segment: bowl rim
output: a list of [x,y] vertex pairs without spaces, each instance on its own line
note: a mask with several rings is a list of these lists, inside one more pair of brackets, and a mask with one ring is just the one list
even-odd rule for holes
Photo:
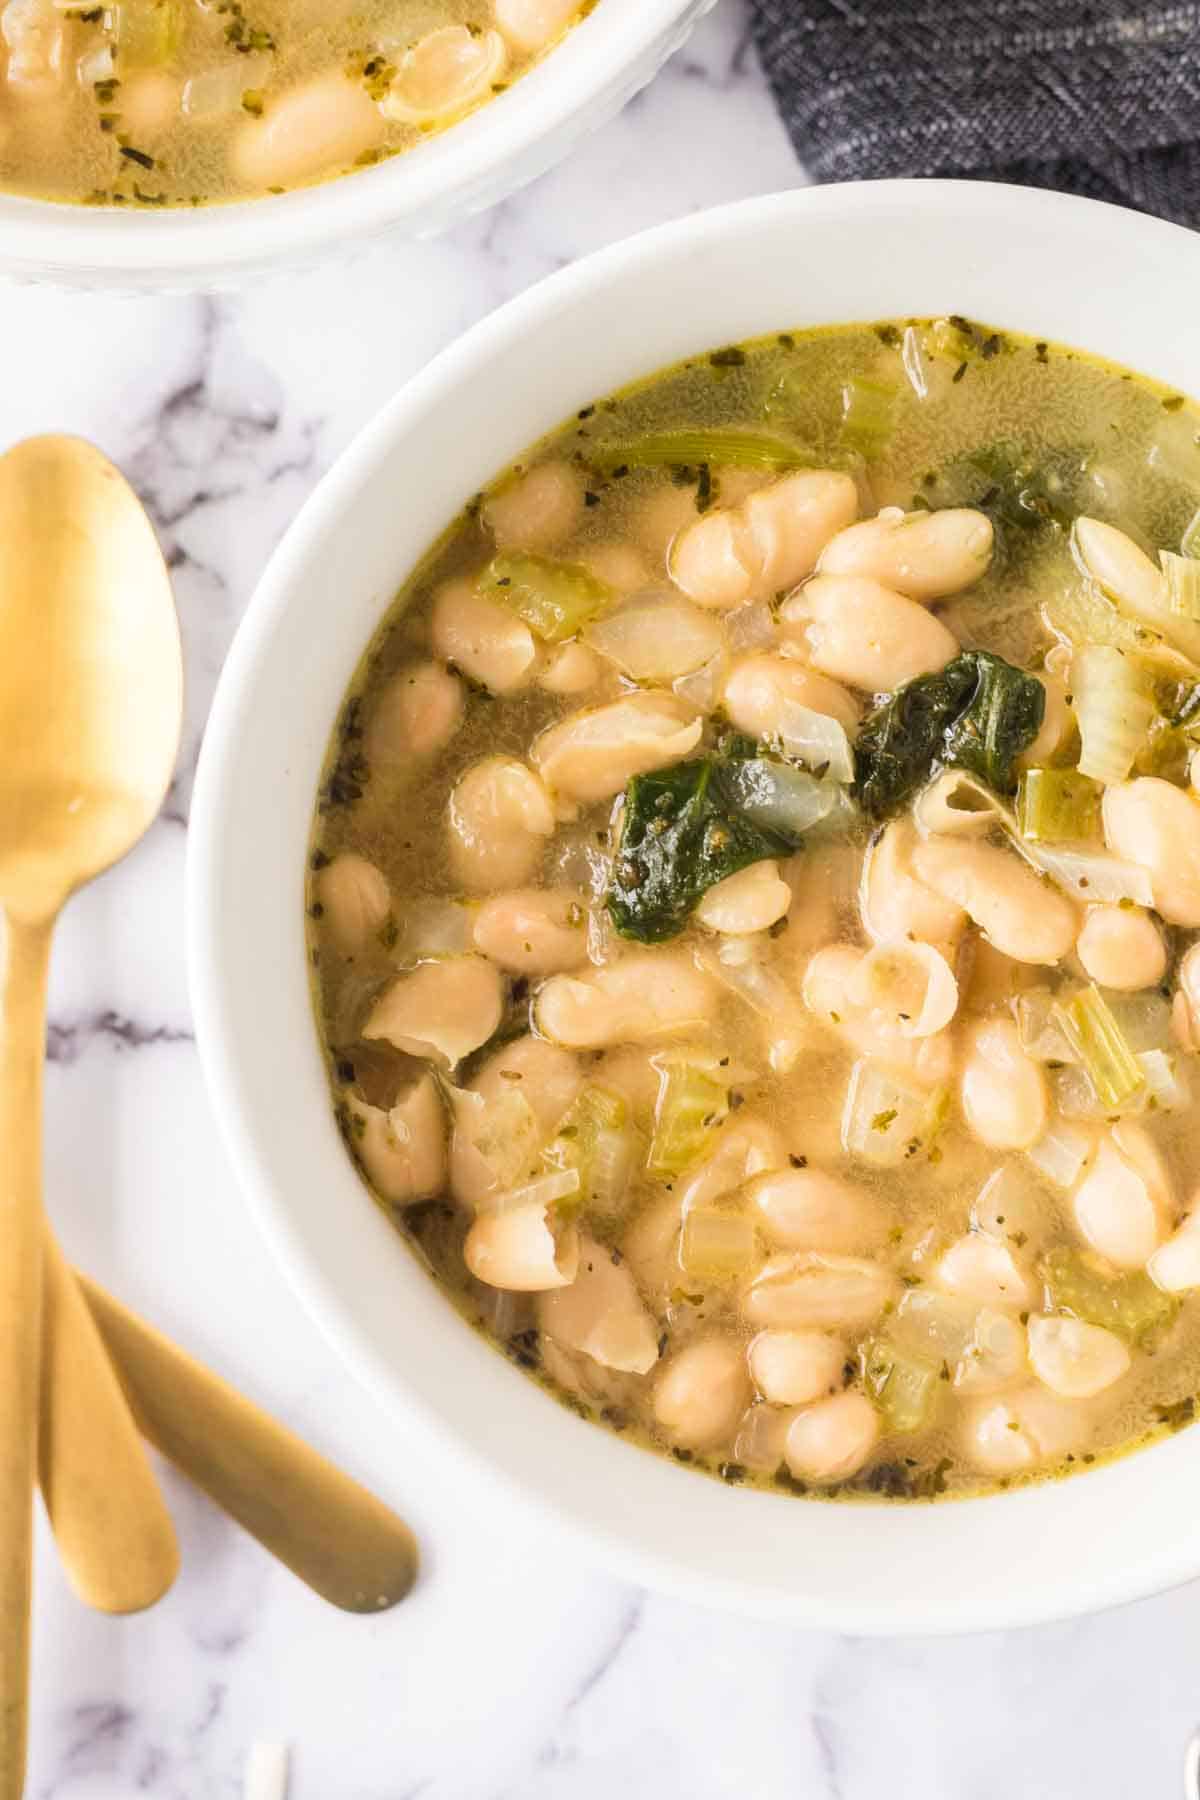
[[[1084,221],[1123,237],[1125,255],[1144,255],[1152,266],[1189,256],[1200,275],[1200,238],[1175,225],[1098,202],[997,183],[886,181],[801,189],[735,203],[653,228],[577,262],[516,297],[447,347],[370,421],[316,488],[272,556],[235,636],[210,714],[193,800],[188,852],[189,968],[196,1033],[207,1085],[223,1135],[251,1209],[295,1292],[343,1361],[386,1407],[420,1419],[463,1470],[486,1476],[622,1576],[662,1591],[755,1615],[880,1636],[1007,1628],[1084,1614],[1165,1589],[1200,1574],[1200,1529],[1179,1542],[1153,1541],[1112,1569],[1074,1571],[1036,1592],[1015,1579],[975,1610],[942,1593],[898,1614],[893,1603],[866,1593],[812,1601],[734,1576],[700,1574],[686,1558],[634,1543],[615,1523],[581,1519],[537,1486],[533,1474],[504,1467],[456,1422],[445,1418],[378,1349],[304,1240],[272,1173],[264,1131],[240,1092],[238,1028],[223,972],[219,890],[224,820],[253,728],[251,697],[274,633],[303,588],[307,560],[412,422],[492,358],[535,337],[539,325],[591,290],[646,266],[674,261],[727,232],[766,230],[787,220],[832,219],[850,226],[883,209],[903,216],[953,215],[967,205],[982,224],[1000,228],[1015,208],[1050,239]],[[1186,1453],[1184,1433],[1087,1474],[1088,1492],[1118,1494],[1128,1507],[1153,1477],[1172,1483],[1200,1453]],[[856,1513],[1003,1516],[1019,1536],[1038,1533],[1049,1492],[1074,1492],[1082,1483],[1050,1483],[941,1507],[822,1509]],[[618,1439],[573,1419],[578,1431],[614,1447],[603,1472],[615,1473]],[[667,1469],[669,1464],[621,1444],[620,1450]],[[774,1497],[741,1493],[738,1501],[777,1504]],[[481,1352],[506,1374],[501,1358]]]
[[372,167],[279,195],[220,202],[194,209],[172,208],[132,211],[0,193],[0,271],[107,285],[130,281],[147,285],[252,273],[272,265],[307,260],[351,239],[368,239],[393,229],[421,235],[489,205],[551,165],[591,116],[598,119],[606,102],[619,106],[633,90],[630,77],[659,50],[673,50],[672,31],[684,32],[715,0],[603,0],[510,89],[428,141]]

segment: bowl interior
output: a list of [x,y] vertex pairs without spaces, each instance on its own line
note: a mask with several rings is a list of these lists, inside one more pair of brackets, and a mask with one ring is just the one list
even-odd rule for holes
[[476,328],[413,382],[353,446],[306,507],[269,567],[226,668],[207,736],[193,818],[191,869],[193,993],[201,1046],[214,1099],[248,1195],[285,1268],[340,1352],[389,1406],[421,1405],[451,1438],[637,1578],[702,1598],[853,1631],[947,1630],[1004,1625],[1082,1611],[1154,1590],[1200,1571],[1200,1431],[1191,1431],[1084,1477],[980,1500],[935,1506],[831,1505],[726,1488],[632,1447],[559,1407],[465,1327],[361,1189],[333,1125],[305,980],[302,905],[303,861],[323,749],[346,684],[393,591],[464,501],[533,440],[592,398],[697,350],[786,327],[954,311],[1098,352],[1182,388],[1200,392],[1200,346],[1192,298],[1200,285],[1200,241],[1182,230],[1093,203],[977,183],[885,183],[791,193],[698,216],[624,244],[556,276]]

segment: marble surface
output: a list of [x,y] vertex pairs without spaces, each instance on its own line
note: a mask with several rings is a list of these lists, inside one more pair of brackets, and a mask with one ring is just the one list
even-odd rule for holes
[[189,714],[182,770],[165,816],[130,863],[73,904],[61,930],[54,973],[47,1130],[49,1203],[70,1251],[105,1282],[367,1481],[414,1520],[426,1551],[426,1579],[407,1606],[370,1622],[328,1611],[189,1490],[167,1476],[185,1557],[178,1587],[153,1614],[120,1622],[87,1615],[70,1595],[40,1532],[30,1794],[40,1800],[223,1800],[238,1795],[254,1743],[291,1745],[291,1800],[600,1800],[686,1794],[690,1800],[855,1800],[1146,1799],[1178,1794],[1184,1741],[1200,1710],[1200,1594],[1192,1588],[1079,1624],[959,1641],[860,1642],[725,1618],[628,1588],[585,1566],[485,1491],[457,1491],[425,1439],[385,1419],[351,1383],[284,1286],[244,1209],[217,1139],[191,1039],[184,954],[183,875],[191,778],[207,706],[233,629],[267,555],[315,481],[383,398],[460,329],[547,272],[630,231],[705,205],[802,181],[748,47],[740,0],[726,0],[652,89],[562,168],[504,207],[437,243],[380,249],[348,276],[337,266],[230,299],[119,300],[0,288],[5,365],[2,436],[66,427],[91,435],[121,463],[149,502],[177,576],[187,647]]

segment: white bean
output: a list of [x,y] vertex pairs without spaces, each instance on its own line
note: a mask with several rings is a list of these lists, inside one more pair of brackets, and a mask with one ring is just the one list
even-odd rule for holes
[[993,526],[986,514],[966,507],[904,513],[897,508],[887,508],[877,516],[847,527],[826,544],[818,563],[820,573],[866,577],[913,599],[928,602],[953,594],[973,584],[987,571],[993,548]]
[[1073,1195],[1072,1207],[1076,1223],[1086,1242],[1121,1269],[1144,1268],[1165,1234],[1161,1195],[1149,1169],[1138,1167],[1128,1155],[1122,1155],[1111,1132],[1101,1138],[1094,1158]]
[[484,902],[476,914],[473,930],[475,947],[503,968],[525,975],[542,976],[574,968],[586,958],[588,916],[585,898],[573,890],[527,888],[500,894]]
[[819,1331],[768,1331],[757,1334],[750,1347],[749,1360],[751,1374],[760,1393],[770,1403],[786,1406],[808,1404],[840,1390],[843,1385],[847,1348],[842,1339]]
[[833,717],[852,735],[859,720],[859,706],[843,688],[793,659],[767,653],[756,653],[736,662],[725,684],[723,698],[724,708],[734,728],[757,738],[772,738],[784,729],[789,705]]
[[956,1361],[953,1378],[953,1386],[959,1393],[977,1395],[991,1394],[1010,1388],[1027,1373],[1027,1344],[1025,1327],[1008,1312],[985,1307],[977,1313],[969,1341]]
[[605,673],[601,659],[581,641],[571,641],[553,650],[538,679],[538,685],[546,691],[565,697],[573,697],[589,691],[598,685]]
[[954,1018],[958,1005],[958,985],[952,969],[941,950],[903,937],[873,946],[861,956],[846,986],[846,1000],[887,1038],[926,1039],[942,1031]]
[[431,620],[432,641],[439,655],[496,694],[511,694],[526,685],[532,676],[538,652],[531,631],[517,615],[495,599],[478,592],[471,580],[459,578],[441,585],[434,596]]
[[1156,909],[1169,923],[1190,927],[1200,926],[1200,807],[1185,791],[1158,777],[1140,777],[1105,790],[1102,806],[1106,844],[1119,857],[1145,868],[1149,874]]
[[711,981],[684,952],[663,950],[631,953],[584,976],[557,975],[550,978],[540,989],[535,1005],[538,1029],[553,1041],[574,1049],[603,1049],[629,1042],[645,1042],[705,1027],[715,1009],[715,992]]
[[957,943],[968,920],[964,909],[914,877],[910,861],[918,838],[911,819],[905,815],[892,821],[869,847],[864,858],[860,890],[860,911],[865,932],[877,943],[906,937],[950,950]]
[[1010,1018],[994,1017],[976,1024],[969,1032],[960,1079],[960,1099],[966,1123],[977,1139],[990,1149],[1017,1150],[1030,1148],[1045,1132],[1048,1114],[1048,1099],[1045,1078],[1039,1065],[1024,1052],[1016,1024]]
[[353,852],[341,852],[320,870],[314,884],[317,901],[322,910],[321,917],[322,930],[342,954],[353,955],[379,939],[379,935],[390,915],[391,897],[388,882],[380,870],[367,859]]
[[704,725],[691,707],[669,695],[642,690],[607,705],[577,713],[539,735],[532,746],[531,757],[550,787],[571,799],[588,803],[612,797],[635,775],[654,771],[686,757],[698,745]]
[[383,142],[386,128],[384,118],[362,85],[338,71],[322,75],[271,100],[263,118],[245,121],[235,136],[229,152],[230,166],[240,185],[259,190],[290,187],[348,165]]
[[494,11],[496,25],[517,51],[528,54],[542,50],[565,29],[579,10],[581,0],[495,0]]
[[939,1086],[951,1075],[953,1062],[953,1036],[945,1030],[924,1038],[903,1037],[849,997],[865,952],[850,945],[834,944],[817,951],[808,961],[801,989],[805,1005],[859,1055],[885,1063],[898,1075],[906,1075],[923,1087]]
[[653,1415],[662,1432],[678,1447],[698,1450],[716,1447],[731,1436],[753,1395],[743,1347],[735,1337],[713,1336],[695,1340],[669,1358],[654,1388]]
[[970,1232],[961,1237],[947,1249],[936,1265],[935,1278],[943,1292],[989,1307],[1020,1309],[1029,1306],[1033,1297],[1031,1282],[1007,1245],[981,1232]]
[[461,725],[465,712],[465,691],[462,681],[441,662],[425,661],[404,666],[390,679],[377,698],[366,728],[365,751],[371,768],[400,761],[407,757],[431,757],[444,749]]
[[699,604],[725,609],[754,598],[767,597],[792,587],[811,571],[823,546],[857,512],[857,490],[850,476],[833,472],[807,471],[785,477],[753,493],[734,507],[714,509],[691,524],[675,541],[670,556],[671,576],[680,588]]
[[759,1175],[749,1182],[744,1193],[769,1241],[783,1249],[855,1253],[875,1248],[885,1239],[890,1221],[878,1198],[863,1189],[823,1170],[807,1168],[782,1168]]
[[575,1279],[579,1263],[579,1235],[576,1227],[563,1225],[545,1206],[529,1205],[506,1211],[487,1211],[476,1218],[467,1235],[462,1252],[467,1268],[477,1279],[493,1287],[515,1292],[540,1292],[569,1286]]
[[556,823],[550,798],[537,774],[515,759],[497,756],[485,759],[464,772],[452,791],[448,811],[450,865],[460,883],[476,892],[513,887],[528,880],[537,870]]
[[1166,969],[1166,948],[1158,925],[1147,912],[1135,906],[1104,904],[1089,907],[1076,946],[1076,951],[1087,974],[1100,985],[1119,990],[1135,990],[1156,985],[1161,981]]
[[499,970],[482,957],[468,954],[421,964],[414,970],[396,978],[374,1005],[362,1030],[366,1039],[382,1038],[412,1055],[430,1058],[450,1069],[494,1035],[503,1014],[504,986]]
[[396,1205],[406,1205],[439,1194],[446,1179],[446,1116],[436,1083],[431,1074],[424,1074],[390,1110],[379,1109],[353,1098],[348,1103],[352,1117],[359,1122],[353,1146],[380,1197]]
[[960,1443],[967,1460],[986,1474],[998,1476],[1014,1474],[1059,1458],[1087,1442],[1091,1423],[1086,1412],[1033,1383],[1002,1398],[985,1399],[964,1411]]
[[1092,518],[1080,517],[1075,522],[1072,539],[1076,559],[1105,592],[1114,598],[1122,610],[1160,635],[1164,632],[1164,620],[1169,620],[1165,633],[1190,658],[1200,657],[1200,625],[1170,613],[1164,573],[1131,538],[1114,526]]
[[722,880],[706,891],[697,905],[694,916],[701,925],[721,934],[742,935],[766,930],[787,914],[792,900],[791,889],[781,877],[776,860],[764,859]]
[[918,676],[940,670],[961,651],[957,638],[942,622],[918,603],[865,577],[821,574],[812,579],[785,603],[780,613],[780,627],[785,639],[796,644],[815,669],[866,692],[889,691]]
[[581,1233],[578,1274],[571,1285],[549,1293],[537,1303],[540,1329],[561,1345],[584,1354],[608,1368],[645,1376],[658,1362],[658,1327],[640,1297],[630,1268],[615,1259],[613,1252]]
[[1091,1398],[1121,1379],[1131,1368],[1130,1353],[1123,1342],[1111,1331],[1074,1318],[1038,1314],[1030,1318],[1027,1326],[1029,1359],[1035,1375],[1053,1392],[1067,1399]]
[[491,494],[483,506],[483,519],[499,548],[538,552],[554,548],[573,533],[582,517],[584,506],[582,478],[572,466],[559,460],[541,464]]
[[1019,962],[1055,965],[1072,950],[1080,924],[1074,905],[1015,855],[992,845],[961,839],[930,839],[913,847],[912,870],[920,881],[963,909],[1002,953]]
[[748,1287],[742,1308],[749,1323],[763,1327],[860,1329],[872,1323],[888,1303],[894,1301],[899,1292],[899,1282],[889,1269],[873,1262],[829,1253],[782,1253],[769,1259]]
[[466,25],[450,24],[429,31],[399,57],[397,71],[380,106],[385,117],[407,124],[428,125],[447,120],[489,96],[506,71],[508,56],[504,40],[494,31],[471,31]]
[[863,1466],[878,1442],[881,1430],[879,1415],[864,1395],[856,1391],[846,1391],[804,1410],[790,1424],[785,1443],[785,1459],[790,1472],[798,1479],[820,1483],[833,1482],[846,1478]]

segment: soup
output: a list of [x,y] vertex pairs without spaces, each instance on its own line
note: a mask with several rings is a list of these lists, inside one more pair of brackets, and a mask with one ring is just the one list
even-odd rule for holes
[[1185,398],[1080,354],[952,318],[785,334],[701,356],[583,411],[468,507],[401,594],[370,649],[343,712],[320,794],[307,895],[316,998],[340,1130],[377,1198],[458,1308],[519,1366],[586,1417],[725,1480],[825,1495],[913,1499],[970,1494],[1089,1465],[1190,1421],[1200,1377],[1200,1210],[1191,1211],[1200,1034],[1200,527],[1200,419]]
[[502,92],[554,45],[595,0],[121,0],[120,4],[86,7],[63,0],[0,0],[0,188],[45,199],[131,206],[180,206],[280,192],[357,169],[412,148]]

